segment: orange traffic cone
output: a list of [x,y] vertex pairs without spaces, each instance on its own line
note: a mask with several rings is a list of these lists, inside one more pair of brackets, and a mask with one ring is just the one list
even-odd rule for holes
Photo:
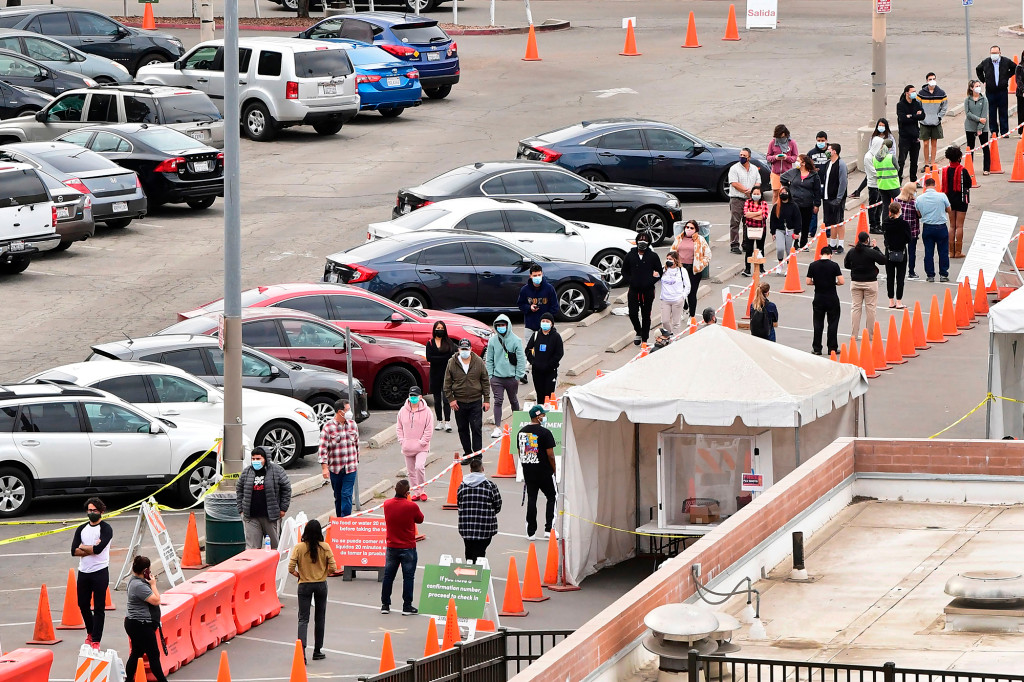
[[987,315],[989,311],[989,307],[987,301],[986,288],[984,282],[984,278],[983,271],[979,270],[978,283],[976,290],[974,304],[974,313],[979,316]]
[[832,350],[831,352],[830,350],[830,360],[834,362],[838,362],[836,351]]
[[937,296],[933,295],[931,304],[927,329],[926,341],[929,343],[944,343],[948,340],[944,338],[943,329],[942,318],[938,301]]
[[[231,682],[231,677],[227,652],[222,650],[219,662],[216,682]],[[141,670],[143,666],[139,665],[136,670]],[[294,670],[292,678],[294,680]],[[304,672],[304,665],[303,667],[303,674]]]
[[691,316],[689,322],[689,334],[691,335],[697,331],[697,321],[695,316]]
[[1004,170],[1002,169],[998,146],[997,137],[992,137],[990,144],[990,166],[989,170],[990,174],[1004,174]]
[[862,208],[858,215],[858,221],[854,236],[854,243],[861,232],[869,232],[869,228],[868,215],[866,209]]
[[885,350],[880,328],[880,324],[876,319],[872,335],[872,359],[875,364],[876,371],[882,371],[890,369],[886,361]]
[[148,666],[148,656],[144,661],[140,659],[138,666],[136,667],[136,671],[133,682],[148,682],[148,677],[146,673]]
[[[1015,69],[1011,73],[1011,75],[1008,81],[1007,86],[1009,92],[1016,92],[1016,86]],[[1019,61],[1017,55],[1014,55],[1013,60],[1015,67],[1019,64]]]
[[821,250],[827,244],[826,230],[823,224],[817,234],[814,252],[814,261],[820,260],[821,256]]
[[188,522],[181,566],[184,569],[203,569],[209,565],[203,562],[199,542],[196,522],[194,512],[190,512]]
[[506,584],[501,611],[498,613],[502,617],[520,617],[528,615],[523,604],[518,573],[515,556],[509,558],[509,563]]
[[726,31],[723,40],[728,41],[739,41],[740,39],[738,32],[735,9],[735,4],[730,4],[729,8]]
[[[1018,269],[1024,269],[1024,226],[1022,226],[1017,241],[1017,246],[1015,254],[1015,264]],[[989,292],[990,291],[998,291],[995,284],[995,277],[993,275]]]
[[941,321],[943,336],[956,336],[961,334],[956,324],[956,315],[951,292],[947,286],[944,297]]
[[[302,646],[301,640],[296,640],[294,648],[292,665],[289,678],[289,682],[308,682],[307,672],[305,662],[305,653]],[[394,666],[392,658],[392,668]],[[222,660],[226,661],[226,657]]]
[[857,349],[857,343],[855,338],[851,337],[848,354],[848,364],[860,367],[860,362],[859,355]]
[[969,325],[974,326],[977,322],[977,320],[974,309],[972,289],[969,277],[964,277],[963,292],[965,301],[964,306],[966,310]]
[[540,602],[550,599],[543,592],[540,580],[539,567],[535,544],[531,542],[529,546],[527,561],[524,573],[524,577],[522,595],[523,601],[530,602]]
[[625,42],[623,50],[620,54],[622,56],[639,56],[642,54],[637,51],[633,24],[631,19],[627,24],[627,30]]
[[691,11],[689,15],[687,31],[685,41],[681,47],[686,48],[697,48],[701,47],[698,41],[695,23],[694,13]]
[[885,356],[886,363],[890,365],[899,364],[903,364],[907,361],[903,359],[900,340],[899,331],[895,315],[891,315],[889,319],[888,334],[886,339]]
[[104,610],[110,611],[111,610],[116,610],[116,607],[112,604],[111,592],[109,584],[106,591]]
[[396,667],[394,657],[390,633],[385,632],[383,640],[382,649],[380,657],[379,669],[378,673],[383,673],[391,671]]
[[556,534],[553,530],[549,535],[549,539],[543,584],[547,586],[558,584],[559,558],[558,543]]
[[[492,475],[492,478],[515,478],[516,474],[516,466],[510,450],[510,425],[504,424],[501,439],[499,458],[496,473]],[[598,369],[598,376],[602,373]]]
[[446,502],[441,507],[446,510],[458,510],[457,494],[458,486],[462,483],[463,477],[461,466],[459,453],[455,452],[454,456],[455,460],[455,464],[452,469]]
[[860,365],[868,378],[873,378],[877,376],[876,366],[873,357],[873,353],[868,331],[863,329],[859,354]]
[[60,623],[56,629],[63,630],[78,630],[85,629],[84,621],[80,610],[77,603],[77,588],[73,569],[68,569],[68,578]]
[[1014,183],[1024,182],[1024,138],[1018,141],[1014,155],[1014,162],[1011,171],[1011,176],[1008,181]]
[[978,188],[974,166],[973,157],[973,149],[967,148],[964,154],[964,167],[968,172],[971,179],[971,188]]
[[156,24],[151,2],[145,2],[145,7],[142,25],[143,30],[156,30]]
[[737,329],[737,326],[731,294],[727,294],[727,300],[724,309],[722,322],[722,326],[735,330]]
[[528,39],[525,55],[522,59],[524,61],[541,61],[538,51],[535,32],[534,25],[530,24],[529,28]]
[[781,293],[802,293],[804,290],[800,280],[800,276],[795,249],[791,248],[787,266],[786,279]]
[[847,348],[845,343],[840,345],[839,362],[843,364],[848,364],[849,358]]
[[445,626],[441,650],[446,651],[454,648],[455,643],[461,641],[461,635],[458,624],[458,619],[456,606],[453,598],[450,598],[447,606]]
[[[926,336],[921,306],[920,301],[916,301],[912,318],[912,326],[914,345],[917,350],[927,350],[929,341],[928,337]],[[941,330],[938,336],[941,337]]]
[[41,587],[32,639],[25,644],[49,645],[53,645],[63,640],[56,638],[49,604],[47,588],[44,583]]
[[906,358],[915,357],[918,355],[914,340],[913,328],[909,309],[904,308],[903,313],[900,332],[900,348],[902,357]]
[[437,630],[436,619],[431,617],[428,626],[423,656],[424,658],[432,655],[438,653],[440,649]]

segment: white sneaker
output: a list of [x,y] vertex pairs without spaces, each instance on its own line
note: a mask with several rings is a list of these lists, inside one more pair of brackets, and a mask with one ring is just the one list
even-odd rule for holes
[[438,421],[435,426],[435,431],[440,431],[444,429],[446,424],[442,421]]
[[502,429],[499,427],[495,427],[490,436],[493,440],[502,436]]
[[450,421],[446,422],[445,423],[445,431],[449,433],[450,433],[454,430]]

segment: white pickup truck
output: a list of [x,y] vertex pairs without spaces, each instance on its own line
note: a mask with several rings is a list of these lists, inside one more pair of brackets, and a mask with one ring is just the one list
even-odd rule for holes
[[45,186],[35,170],[29,165],[17,163],[1,163],[0,168],[0,275],[16,274],[25,270],[31,262],[32,254],[54,248],[59,244],[60,238],[55,229],[57,224],[56,206],[50,199]]

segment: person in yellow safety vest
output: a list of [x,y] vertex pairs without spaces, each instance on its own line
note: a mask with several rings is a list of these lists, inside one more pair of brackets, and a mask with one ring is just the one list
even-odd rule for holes
[[877,188],[881,197],[882,211],[887,211],[888,207],[898,195],[900,190],[899,174],[890,151],[893,145],[893,140],[889,137],[882,144],[879,150],[874,156],[872,160],[876,176]]

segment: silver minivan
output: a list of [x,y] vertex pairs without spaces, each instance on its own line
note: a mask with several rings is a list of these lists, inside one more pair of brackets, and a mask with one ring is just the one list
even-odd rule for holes
[[[344,123],[356,115],[360,105],[354,69],[345,49],[338,45],[301,39],[276,37],[245,37],[239,39],[239,55],[241,126],[246,135],[256,141],[272,140],[281,128],[299,125],[311,125],[319,135],[332,135],[338,132]],[[223,113],[224,82],[223,65],[223,40],[202,42],[174,63],[153,64],[139,68],[137,80],[147,83],[193,87],[207,93]]]

